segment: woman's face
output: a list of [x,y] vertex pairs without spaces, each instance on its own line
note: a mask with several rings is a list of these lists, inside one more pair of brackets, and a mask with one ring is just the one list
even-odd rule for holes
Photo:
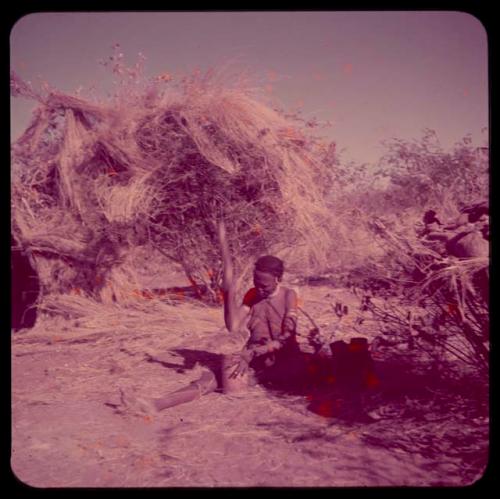
[[273,275],[269,273],[260,271],[254,271],[254,284],[260,297],[266,298],[272,294],[276,290],[278,283],[278,279]]

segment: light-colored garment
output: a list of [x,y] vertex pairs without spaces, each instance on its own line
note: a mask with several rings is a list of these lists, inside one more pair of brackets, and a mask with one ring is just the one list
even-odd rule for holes
[[247,326],[250,336],[249,342],[253,343],[261,343],[265,341],[280,340],[283,333],[283,321],[287,315],[296,318],[295,310],[288,310],[286,296],[293,291],[285,286],[279,286],[272,295],[265,298],[260,298],[255,288],[250,289],[245,295],[243,302],[244,305],[250,308]]

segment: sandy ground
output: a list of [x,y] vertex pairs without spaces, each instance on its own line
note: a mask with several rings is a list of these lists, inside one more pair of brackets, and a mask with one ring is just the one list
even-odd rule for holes
[[[422,404],[416,395],[412,401],[421,414],[398,411],[395,403],[385,399],[380,393],[404,393],[406,378],[388,370],[377,360],[382,391],[373,397],[386,408],[385,415],[370,424],[354,423],[318,415],[310,410],[304,397],[274,393],[259,386],[242,395],[230,396],[215,392],[194,401],[165,410],[151,417],[128,411],[118,404],[120,389],[150,397],[157,397],[181,387],[198,377],[203,366],[214,368],[222,355],[240,348],[223,328],[221,313],[212,313],[213,327],[203,331],[188,331],[180,335],[148,333],[147,329],[115,334],[107,332],[75,336],[69,331],[55,339],[51,331],[29,330],[14,334],[12,346],[12,469],[19,480],[33,487],[231,487],[288,486],[312,487],[414,485],[460,485],[472,482],[482,474],[487,447],[487,419],[472,412],[463,414],[450,410],[440,416],[428,410],[422,418]],[[357,300],[345,290],[336,290],[322,286],[310,286],[301,291],[307,310],[327,328],[338,321],[331,306],[337,299],[350,305],[350,313],[336,333],[336,339],[364,334],[371,340],[376,330],[354,330]],[[444,443],[449,442],[449,452],[431,452],[437,441]],[[457,439],[462,448],[471,447],[470,453],[455,452]]]

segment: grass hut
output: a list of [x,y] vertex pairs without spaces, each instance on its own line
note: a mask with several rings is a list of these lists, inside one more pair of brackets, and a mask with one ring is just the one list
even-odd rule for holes
[[331,184],[331,170],[322,161],[325,148],[304,123],[266,105],[247,91],[223,86],[214,79],[196,76],[161,91],[154,84],[139,94],[104,104],[97,104],[56,91],[44,96],[36,94],[15,75],[11,77],[13,94],[37,99],[39,104],[26,131],[12,146],[11,191],[12,230],[17,243],[27,252],[40,278],[40,303],[56,295],[80,295],[100,303],[126,303],[133,299],[134,271],[130,256],[137,247],[160,252],[167,258],[181,265],[193,285],[204,286],[216,298],[221,268],[216,233],[216,221],[224,219],[237,271],[247,277],[253,261],[263,253],[272,252],[286,258],[289,268],[300,265],[306,270],[326,264],[330,234],[328,228],[330,214],[325,203],[325,196]]

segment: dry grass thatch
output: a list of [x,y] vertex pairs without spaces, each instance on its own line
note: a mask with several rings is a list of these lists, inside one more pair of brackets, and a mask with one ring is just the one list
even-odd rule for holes
[[[372,223],[371,227],[376,238],[382,241],[388,248],[393,250],[392,261],[389,252],[386,266],[378,272],[379,278],[386,281],[395,289],[398,296],[398,304],[388,312],[387,307],[383,308],[372,306],[372,312],[391,328],[401,335],[412,345],[418,345],[435,354],[447,353],[483,374],[487,373],[489,362],[489,256],[476,256],[461,258],[448,254],[439,253],[418,237],[410,238],[389,229],[380,220]],[[485,252],[481,246],[481,255]]]
[[248,275],[249,266],[261,253],[272,252],[287,257],[289,265],[300,264],[311,268],[326,263],[329,242],[328,223],[330,215],[323,200],[331,182],[330,171],[321,161],[325,148],[302,122],[264,104],[244,89],[223,87],[218,80],[199,76],[185,79],[179,84],[160,91],[158,82],[138,94],[100,105],[57,92],[44,96],[34,93],[14,74],[14,94],[37,99],[40,103],[29,126],[12,147],[12,229],[15,237],[29,253],[41,279],[42,296],[69,293],[75,289],[96,300],[109,303],[121,301],[133,273],[128,254],[138,246],[148,247],[181,264],[193,284],[203,283],[216,294],[220,271],[220,258],[215,229],[217,220],[224,219],[237,268],[241,276]]

